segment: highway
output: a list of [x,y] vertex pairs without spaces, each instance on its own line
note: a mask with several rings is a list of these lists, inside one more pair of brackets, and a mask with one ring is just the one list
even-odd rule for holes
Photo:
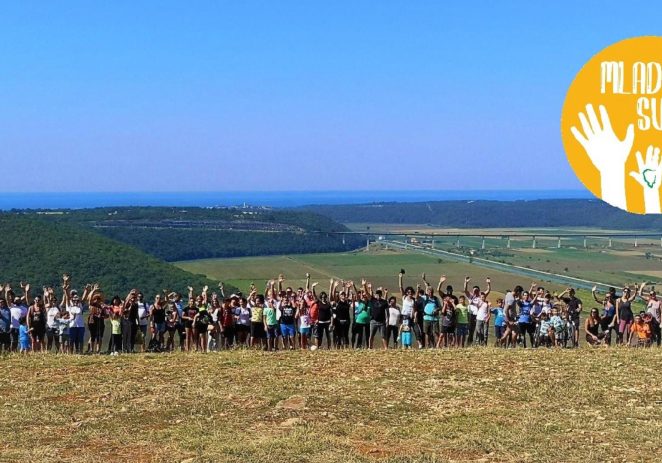
[[604,292],[611,286],[618,287],[619,284],[604,282],[591,281],[570,276],[557,274],[489,260],[478,257],[472,257],[461,254],[435,249],[425,248],[417,245],[395,241],[385,240],[380,240],[379,243],[398,249],[417,252],[418,253],[435,257],[443,257],[458,262],[460,262],[528,277],[530,279],[554,283],[565,286],[588,290],[590,291],[593,286],[597,286],[599,291]]

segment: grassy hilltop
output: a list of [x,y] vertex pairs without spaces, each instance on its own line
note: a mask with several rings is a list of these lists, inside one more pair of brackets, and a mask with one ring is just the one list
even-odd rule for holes
[[0,409],[0,426],[11,431],[3,441],[0,461],[124,461],[323,462],[501,462],[658,461],[662,427],[659,408],[662,351],[629,349],[527,350],[498,350],[489,348],[446,351],[277,352],[236,351],[205,355],[144,355],[109,357],[12,356],[0,362],[0,387],[4,393]]

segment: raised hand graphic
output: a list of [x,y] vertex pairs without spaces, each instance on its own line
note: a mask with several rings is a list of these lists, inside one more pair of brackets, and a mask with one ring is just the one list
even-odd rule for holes
[[580,112],[578,116],[582,127],[583,133],[574,126],[570,128],[571,132],[584,149],[595,167],[599,170],[601,177],[601,198],[613,206],[626,210],[625,169],[625,163],[630,153],[634,140],[634,124],[629,124],[624,140],[619,139],[612,128],[608,114],[604,106],[599,106],[600,117],[602,121],[602,125],[592,105],[588,104],[586,108],[586,114]]
[[662,183],[662,164],[660,161],[660,149],[651,145],[647,150],[645,160],[642,156],[641,152],[637,151],[636,156],[638,168],[638,172],[632,171],[628,174],[632,177],[642,186],[644,194],[645,213],[662,213],[660,205],[660,187]]

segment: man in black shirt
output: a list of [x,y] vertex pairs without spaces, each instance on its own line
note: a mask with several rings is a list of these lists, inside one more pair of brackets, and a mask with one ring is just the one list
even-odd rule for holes
[[350,308],[350,304],[347,300],[345,292],[343,291],[338,295],[338,299],[333,309],[333,323],[332,323],[334,338],[334,342],[336,349],[349,347]]
[[388,316],[388,301],[382,297],[383,294],[381,289],[378,289],[375,293],[375,297],[372,298],[370,306],[370,314],[371,318],[370,325],[369,349],[374,347],[374,337],[379,332],[382,339],[383,348],[387,349],[386,329],[386,324]]
[[[567,308],[568,318],[574,326],[574,332],[573,347],[579,347],[579,338],[580,316],[582,309],[582,301],[575,296],[575,290],[572,288],[567,288],[556,298],[564,302]],[[564,297],[567,292],[568,297]]]

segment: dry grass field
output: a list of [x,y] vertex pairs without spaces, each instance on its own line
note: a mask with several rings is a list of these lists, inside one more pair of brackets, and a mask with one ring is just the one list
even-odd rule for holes
[[0,425],[4,431],[0,447],[0,461],[141,462],[145,461],[300,462],[498,462],[659,461],[659,444],[662,439],[662,349],[503,350],[478,348],[461,351],[355,351],[279,352],[235,351],[207,354],[141,354],[119,357],[19,355],[0,358]]

